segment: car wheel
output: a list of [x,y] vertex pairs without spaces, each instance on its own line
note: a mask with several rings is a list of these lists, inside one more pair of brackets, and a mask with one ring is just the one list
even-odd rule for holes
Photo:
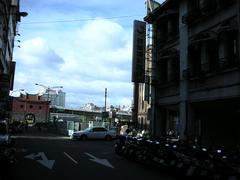
[[87,141],[87,135],[82,135],[81,138],[81,140],[85,141],[86,139]]
[[110,135],[106,135],[105,139],[108,141],[112,140],[112,137]]

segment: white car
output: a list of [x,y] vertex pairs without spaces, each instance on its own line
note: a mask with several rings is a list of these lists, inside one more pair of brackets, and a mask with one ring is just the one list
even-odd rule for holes
[[72,134],[72,139],[79,139],[83,140],[90,139],[100,139],[113,140],[111,139],[116,138],[116,132],[114,131],[109,130],[103,127],[97,126],[93,126],[81,131],[77,131]]

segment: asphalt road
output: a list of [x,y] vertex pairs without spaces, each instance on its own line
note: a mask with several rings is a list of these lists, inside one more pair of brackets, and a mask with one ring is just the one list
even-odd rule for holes
[[17,162],[13,174],[15,180],[46,180],[65,179],[63,180],[72,179],[86,179],[93,180],[91,179],[118,180],[128,180],[132,179],[141,180],[151,179],[166,180],[172,180],[176,179],[168,174],[144,167],[141,165],[127,160],[119,156],[114,153],[114,141],[107,142],[107,141],[92,140],[86,141],[74,141],[67,138],[49,134],[42,132],[42,133],[31,135],[32,134],[16,136],[15,139],[15,146],[17,150]]

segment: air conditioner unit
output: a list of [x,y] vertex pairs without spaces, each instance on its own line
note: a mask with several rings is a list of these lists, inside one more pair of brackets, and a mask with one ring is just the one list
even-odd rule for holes
[[19,4],[19,0],[12,0],[11,3],[12,6],[18,6]]

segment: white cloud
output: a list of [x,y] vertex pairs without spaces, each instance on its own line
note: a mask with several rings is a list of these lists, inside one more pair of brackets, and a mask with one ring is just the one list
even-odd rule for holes
[[55,53],[53,49],[50,48],[47,41],[42,38],[41,38],[38,37],[33,39],[22,42],[21,47],[21,49],[18,49],[16,52],[18,61],[23,65],[30,68],[39,68],[43,67],[48,68],[57,68],[54,66],[57,66],[62,63],[63,63],[63,60]]
[[68,59],[62,67],[62,70],[66,71],[70,71],[79,74],[84,74],[88,77],[93,77],[99,79],[118,80],[129,81],[129,75],[131,60],[131,40],[128,39],[131,33],[127,30],[124,30],[120,25],[114,22],[107,20],[97,20],[85,24],[82,28],[78,29],[76,33],[76,37],[73,45],[77,50],[68,52],[64,59]]
[[40,83],[49,86],[62,85],[67,95],[67,106],[72,106],[79,107],[86,103],[92,102],[102,106],[104,103],[104,89],[109,88],[109,104],[118,105],[130,105],[132,100],[132,83],[130,82],[131,70],[131,39],[132,31],[128,29],[124,29],[120,24],[109,20],[95,20],[97,21],[86,22],[76,29],[56,31],[54,35],[46,32],[45,36],[39,36],[23,41],[20,48],[14,53],[17,60],[17,69],[15,79],[15,88],[23,88],[32,91],[36,91],[37,87],[33,84]]
[[95,49],[100,50],[105,50],[118,48],[123,46],[125,42],[124,41],[124,31],[122,27],[118,24],[108,20],[103,20],[99,19],[99,20],[90,21],[84,25],[84,27],[79,30],[76,39],[77,40],[76,45],[79,45],[79,48],[86,48],[91,52],[95,51]]

